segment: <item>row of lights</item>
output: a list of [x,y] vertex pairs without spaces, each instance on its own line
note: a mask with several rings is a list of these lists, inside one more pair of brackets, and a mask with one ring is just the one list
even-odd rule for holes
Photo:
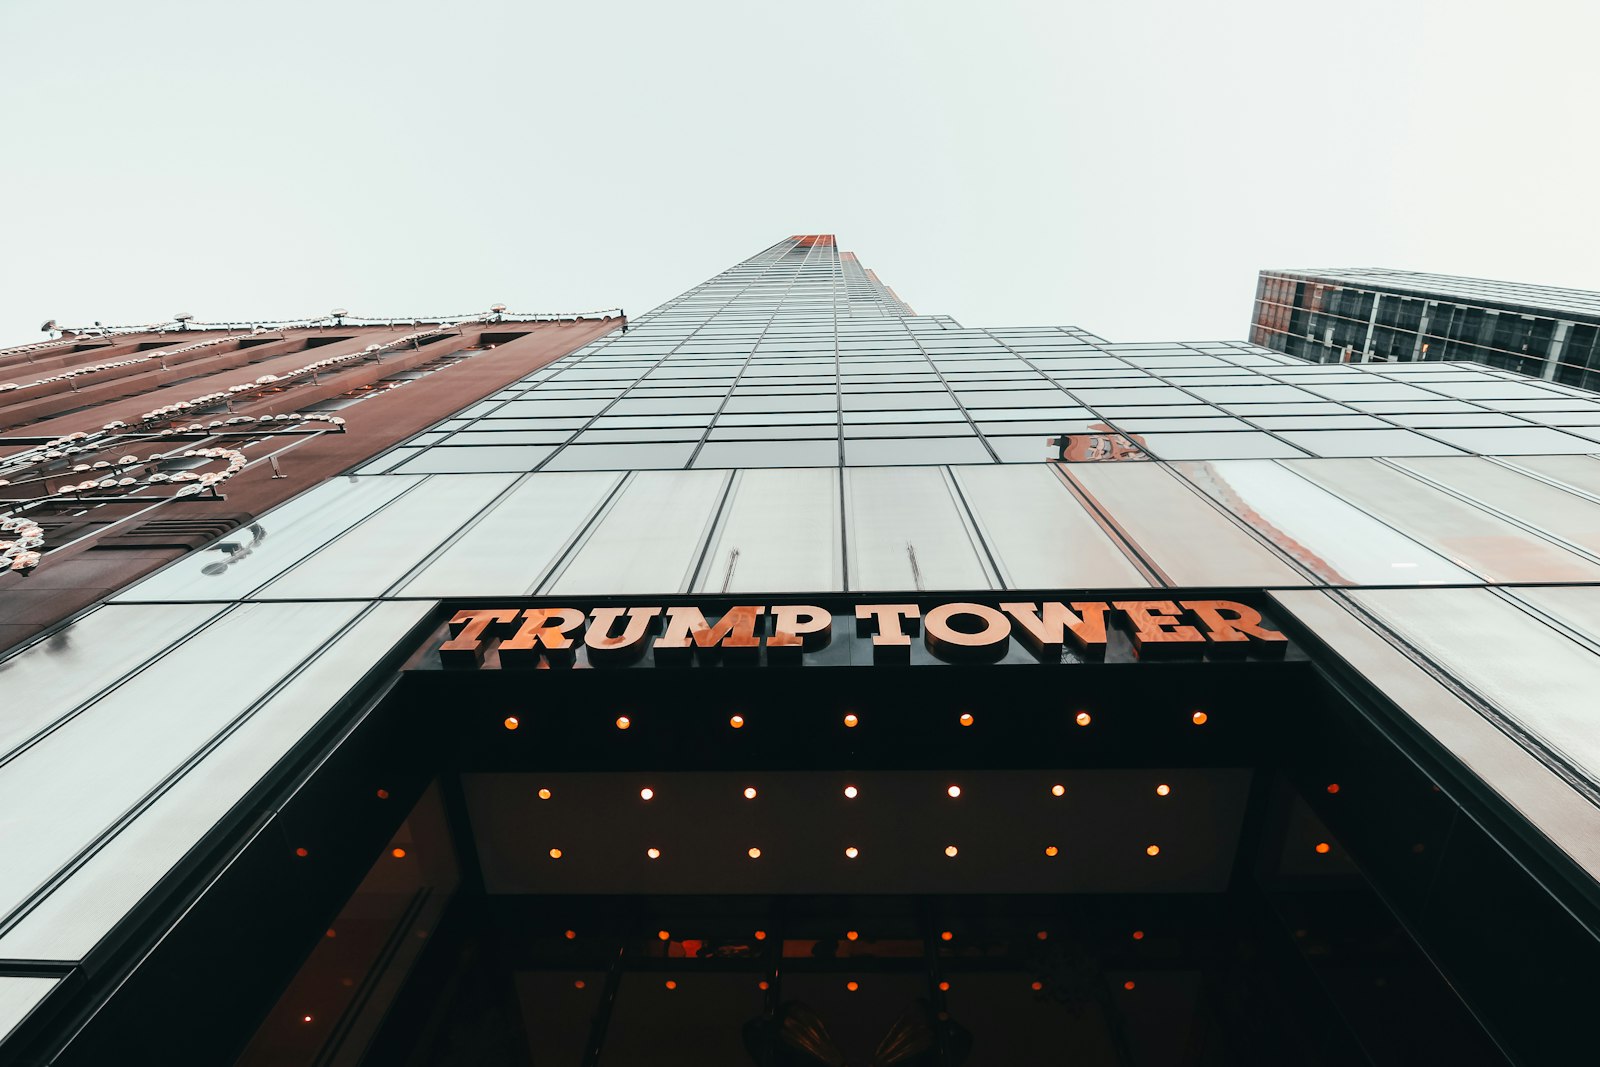
[[[847,859],[854,860],[860,856],[860,850],[856,845],[845,846],[844,853]],[[761,858],[763,854],[761,847],[752,846],[745,851],[748,857],[753,860]],[[959,854],[959,847],[953,843],[944,847],[944,854],[949,858],[956,858]],[[646,849],[647,859],[654,860],[661,858],[662,852],[658,847],[650,847]],[[553,847],[548,850],[549,857],[554,860],[562,859],[565,855],[564,850],[558,847]],[[1049,845],[1044,848],[1044,854],[1048,857],[1053,858],[1059,856],[1060,850],[1057,845]],[[1161,852],[1161,847],[1155,843],[1145,847],[1146,854],[1151,857],[1157,857]],[[1325,855],[1331,848],[1325,842],[1317,845],[1314,851]],[[306,854],[304,849],[296,851],[302,856]],[[396,850],[396,854],[403,854],[403,850]]]
[[[1088,727],[1094,720],[1088,711],[1078,711],[1074,717],[1075,724],[1081,727]],[[843,716],[843,724],[848,728],[855,728],[861,723],[860,717],[854,713],[848,713]],[[1196,725],[1204,725],[1209,719],[1208,713],[1196,710],[1190,715],[1191,721]],[[518,730],[521,720],[516,716],[507,716],[503,721],[504,728],[510,731]],[[962,712],[957,719],[962,727],[972,727],[975,723],[975,717],[970,713]],[[735,714],[729,718],[729,726],[734,729],[742,729],[747,721],[742,715]],[[631,728],[632,722],[628,716],[618,716],[614,721],[616,728],[624,731]]]
[[[850,992],[860,991],[860,983],[855,980],[848,980],[845,984],[846,990]],[[1039,980],[1034,980],[1029,984],[1032,991],[1038,992],[1044,990],[1044,983]],[[678,988],[677,980],[667,979],[663,984],[665,989],[672,991]],[[951,988],[951,983],[945,979],[938,983],[938,989],[942,992],[948,992]],[[1124,990],[1131,991],[1136,988],[1136,983],[1132,980],[1128,980],[1123,983]],[[581,990],[586,988],[586,982],[580,978],[573,982],[575,988]],[[763,979],[758,982],[758,988],[763,991],[769,990],[769,982]],[[312,1017],[306,1016],[303,1021],[310,1022]]]
[[[847,800],[859,797],[859,788],[853,784],[847,784],[842,791]],[[950,784],[946,790],[947,795],[953,799],[962,796],[963,790],[959,784]],[[1166,783],[1160,783],[1154,789],[1158,796],[1165,797],[1171,795],[1172,787]],[[655,790],[651,787],[640,788],[640,799],[647,802],[655,798]],[[552,800],[554,793],[549,787],[542,787],[537,790],[537,795],[540,800]],[[1059,798],[1065,795],[1066,790],[1064,784],[1056,783],[1050,787],[1051,795]],[[745,786],[742,791],[744,798],[750,800],[756,799],[759,791],[753,786]]]
[[[940,932],[940,941],[952,942],[956,936],[954,931],[946,930]],[[664,942],[670,941],[672,936],[670,930],[662,929],[657,932],[657,939]],[[763,929],[753,930],[753,936],[756,941],[765,941],[769,934]],[[1136,941],[1143,940],[1146,934],[1141,928],[1131,932],[1131,938]],[[563,936],[567,940],[577,940],[578,932],[574,929],[566,929]],[[850,930],[845,933],[846,940],[855,941],[861,937],[859,931]],[[1038,930],[1034,936],[1040,941],[1048,940],[1049,934],[1048,930]]]

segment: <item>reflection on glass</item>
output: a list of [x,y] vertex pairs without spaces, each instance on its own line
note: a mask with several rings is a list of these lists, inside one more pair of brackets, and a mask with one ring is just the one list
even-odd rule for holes
[[1149,456],[1144,450],[1144,438],[1139,434],[1127,435],[1117,432],[1104,423],[1093,423],[1088,433],[1064,434],[1050,441],[1058,450],[1058,459],[1069,462],[1111,462],[1133,460],[1148,460]]

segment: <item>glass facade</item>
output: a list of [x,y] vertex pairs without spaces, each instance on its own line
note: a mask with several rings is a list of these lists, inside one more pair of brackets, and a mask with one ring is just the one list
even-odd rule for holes
[[1258,280],[1250,337],[1255,344],[1314,362],[1367,363],[1430,361],[1471,362],[1587,389],[1600,388],[1600,292],[1383,269],[1330,269],[1310,271],[1263,271]]
[[[1308,362],[1272,339],[1297,330],[1302,280],[1263,274],[1257,342],[1114,344],[1076,327],[972,328],[912,308],[828,235],[792,236],[194,551],[0,659],[0,1039],[25,1062],[86,1063],[161,1046],[177,1062],[855,1064],[893,1034],[908,1064],[1076,1063],[1580,1062],[1592,968],[1600,965],[1600,755],[1588,726],[1600,662],[1600,395],[1538,369],[1443,358]],[[533,669],[444,670],[439,648],[455,610],[473,604],[733,607],[734,603],[841,605],[831,642],[794,670],[766,661],[595,670],[587,652]],[[1041,662],[1018,640],[994,663],[941,668],[926,628],[912,630],[908,665],[878,664],[850,604],[1197,602],[1243,598],[1292,637],[1293,655]],[[1317,304],[1318,329],[1395,345],[1429,313],[1352,280]],[[31,577],[0,576],[0,598],[50,577],[49,553]]]

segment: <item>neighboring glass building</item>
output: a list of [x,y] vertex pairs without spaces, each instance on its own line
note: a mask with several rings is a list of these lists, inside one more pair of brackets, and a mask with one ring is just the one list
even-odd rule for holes
[[[13,1063],[832,1065],[1573,1063],[1592,1058],[1591,1000],[1600,959],[1600,395],[1503,369],[1440,361],[1318,366],[1247,343],[1112,344],[1076,328],[974,328],[916,312],[826,235],[791,236],[634,321],[502,387],[53,627],[0,660],[0,1047]],[[0,575],[0,600],[50,576],[49,551],[28,576]]]
[[1261,271],[1253,311],[1251,341],[1314,362],[1361,362],[1472,361],[1582,388],[1600,389],[1600,292],[1374,268]]

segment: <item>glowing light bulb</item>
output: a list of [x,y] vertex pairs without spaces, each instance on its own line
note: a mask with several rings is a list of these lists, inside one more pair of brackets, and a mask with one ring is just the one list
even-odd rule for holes
[[858,931],[850,930],[845,935],[847,940],[852,941],[858,940],[859,936]]
[[847,990],[853,992],[858,990],[860,985],[855,981],[848,981],[846,985]]
[[970,727],[974,722],[974,717],[969,713],[962,713],[959,718],[960,725],[964,727]]
[[960,786],[952,784],[947,788],[947,794],[952,798],[958,798],[961,794],[962,791]]
[[1148,855],[1153,857],[1158,855],[1160,852],[1160,846],[1151,843],[1145,850]]
[[657,935],[658,939],[664,942],[670,940],[670,931],[663,929],[658,931]]
[[853,799],[857,797],[858,793],[857,787],[853,785],[846,785],[843,791],[846,798]]
[[647,855],[649,859],[654,860],[659,858],[661,854],[659,848],[652,847],[647,849]]
[[1060,797],[1064,796],[1065,790],[1064,785],[1058,783],[1051,787],[1051,794],[1056,797]]
[[1202,711],[1195,711],[1191,717],[1195,725],[1204,725],[1208,720],[1208,716],[1206,712]]
[[560,859],[563,854],[561,848],[551,848],[548,853],[551,859]]
[[959,849],[954,845],[949,845],[944,850],[947,857],[953,858],[957,856]]
[[941,932],[940,937],[942,941],[948,942],[953,940],[953,932],[948,930]]
[[1132,991],[1135,987],[1135,982],[1132,980],[1128,980],[1123,983],[1123,989]]
[[758,847],[752,847],[747,850],[748,856],[752,859],[758,859],[761,855],[761,849]]
[[854,859],[858,857],[860,851],[854,846],[850,846],[845,849],[845,856],[850,859]]
[[845,715],[843,721],[847,728],[853,728],[857,726],[859,722],[858,718],[855,714],[851,713]]
[[1045,848],[1045,853],[1047,857],[1054,857],[1058,855],[1058,847],[1054,845],[1050,845]]
[[744,726],[745,722],[744,718],[739,715],[732,715],[729,720],[729,725],[734,729],[740,729]]
[[625,716],[619,716],[615,721],[615,725],[620,730],[626,730],[630,728],[631,724],[631,720]]
[[647,787],[640,789],[640,796],[643,801],[648,801],[654,798],[654,792],[652,788]]
[[757,790],[753,787],[746,787],[743,791],[743,796],[747,799],[755,799],[757,795]]
[[391,854],[395,859],[404,858],[407,854],[406,849],[399,847],[392,849]]
[[1326,854],[1331,851],[1331,846],[1326,842],[1319,842],[1315,847],[1315,852],[1318,854]]
[[567,929],[564,934],[565,938],[569,940],[574,940],[577,936],[577,932],[571,929]]
[[519,719],[513,715],[505,718],[503,724],[506,730],[513,731],[517,729],[520,724]]
[[1081,727],[1086,727],[1091,723],[1092,719],[1089,713],[1085,711],[1081,711],[1075,715],[1075,723]]
[[540,800],[549,800],[552,796],[552,791],[547,788],[540,788],[537,794]]
[[674,990],[678,987],[676,981],[668,979],[664,984],[666,989],[670,990]]
[[1155,791],[1158,796],[1164,797],[1169,795],[1171,791],[1170,785],[1164,783],[1158,785]]

